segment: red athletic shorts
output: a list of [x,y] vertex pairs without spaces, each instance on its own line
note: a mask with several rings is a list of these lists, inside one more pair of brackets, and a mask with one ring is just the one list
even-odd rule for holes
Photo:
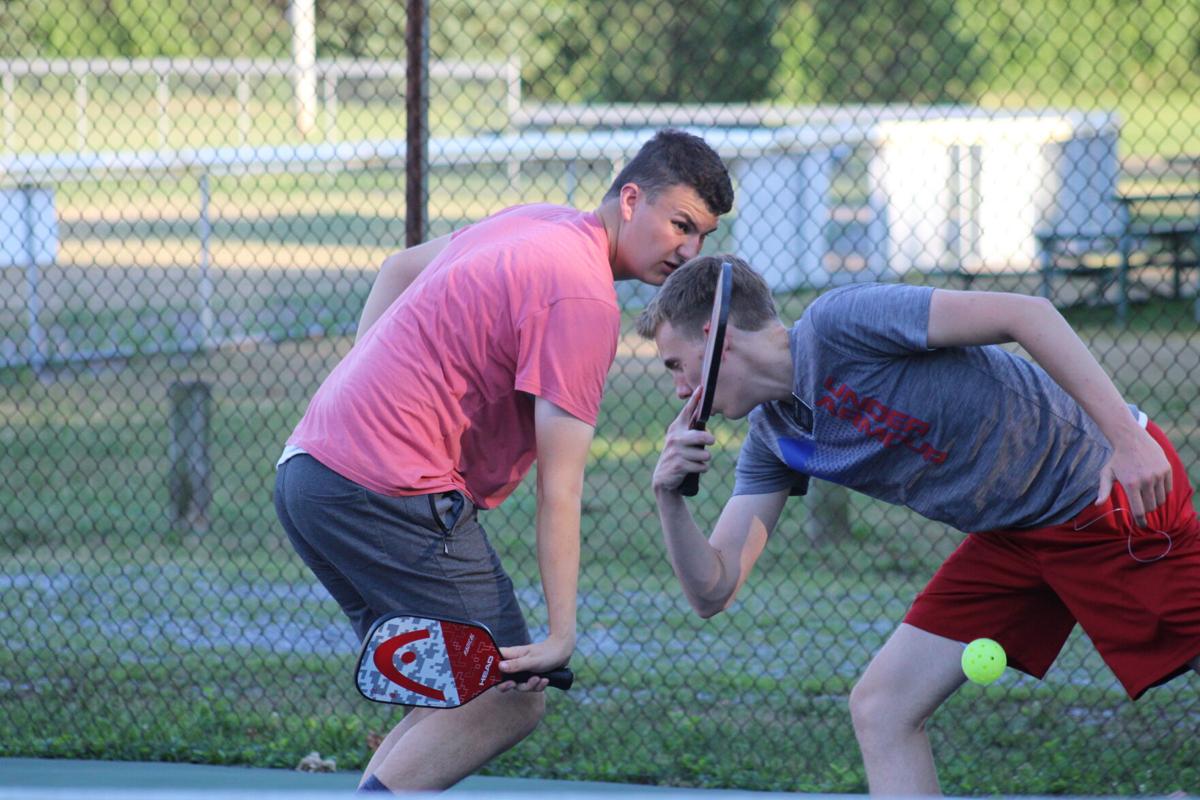
[[904,621],[929,633],[964,642],[983,637],[994,638],[1005,648],[1010,665],[1038,678],[1044,677],[1077,621],[1132,698],[1187,671],[1187,663],[1200,654],[1200,522],[1192,503],[1193,492],[1176,450],[1157,426],[1151,422],[1146,429],[1165,450],[1173,471],[1173,489],[1165,504],[1148,515],[1146,529],[1135,528],[1124,491],[1118,484],[1105,505],[1090,505],[1067,523],[1039,529],[993,531],[970,534],[917,597]]

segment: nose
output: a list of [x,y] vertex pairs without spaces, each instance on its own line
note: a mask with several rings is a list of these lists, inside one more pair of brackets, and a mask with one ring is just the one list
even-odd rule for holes
[[691,397],[694,389],[682,374],[677,374],[674,380],[676,394],[680,399],[685,400]]
[[700,253],[702,246],[702,238],[697,234],[693,234],[688,236],[679,248],[678,252],[682,259],[685,261],[695,257]]

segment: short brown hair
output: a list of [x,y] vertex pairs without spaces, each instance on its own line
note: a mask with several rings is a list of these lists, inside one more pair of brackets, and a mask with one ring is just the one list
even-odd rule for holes
[[694,257],[673,272],[636,321],[637,333],[647,339],[653,339],[663,324],[669,322],[675,330],[690,338],[703,337],[703,326],[710,319],[714,292],[722,265],[727,262],[733,265],[733,283],[730,304],[730,324],[742,330],[756,331],[779,319],[770,289],[764,280],[743,260],[728,253]]
[[728,172],[720,156],[702,138],[677,129],[669,128],[660,131],[640,148],[637,154],[621,170],[606,193],[604,201],[619,196],[621,186],[630,183],[638,185],[651,201],[661,192],[673,186],[684,185],[693,188],[712,213],[717,216],[728,213],[733,207],[734,193]]

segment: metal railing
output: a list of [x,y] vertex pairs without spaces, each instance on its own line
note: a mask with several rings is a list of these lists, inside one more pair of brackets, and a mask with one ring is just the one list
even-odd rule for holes
[[[139,59],[0,59],[0,105],[3,109],[4,141],[11,142],[15,139],[17,110],[16,94],[20,79],[55,77],[73,80],[74,134],[77,150],[88,150],[91,127],[89,109],[92,102],[92,85],[101,78],[113,77],[130,81],[153,79],[157,110],[156,131],[160,147],[168,147],[174,125],[170,111],[173,86],[187,78],[194,83],[218,81],[232,84],[238,107],[237,142],[249,143],[253,121],[250,108],[253,82],[273,78],[296,80],[299,68],[293,61],[268,59],[151,58]],[[404,61],[366,61],[358,59],[319,59],[314,63],[324,109],[322,133],[326,141],[335,141],[340,137],[336,126],[339,84],[350,79],[390,81],[403,87],[407,69]],[[503,85],[502,105],[509,119],[516,122],[522,102],[519,57],[502,62],[432,61],[429,65],[429,77],[436,80],[497,82]]]

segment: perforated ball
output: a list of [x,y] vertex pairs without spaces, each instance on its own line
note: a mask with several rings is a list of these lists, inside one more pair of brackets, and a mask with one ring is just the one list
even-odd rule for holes
[[961,662],[964,674],[970,681],[982,685],[988,685],[996,681],[1006,668],[1007,662],[1005,651],[999,643],[989,638],[980,638],[972,641],[964,649]]

